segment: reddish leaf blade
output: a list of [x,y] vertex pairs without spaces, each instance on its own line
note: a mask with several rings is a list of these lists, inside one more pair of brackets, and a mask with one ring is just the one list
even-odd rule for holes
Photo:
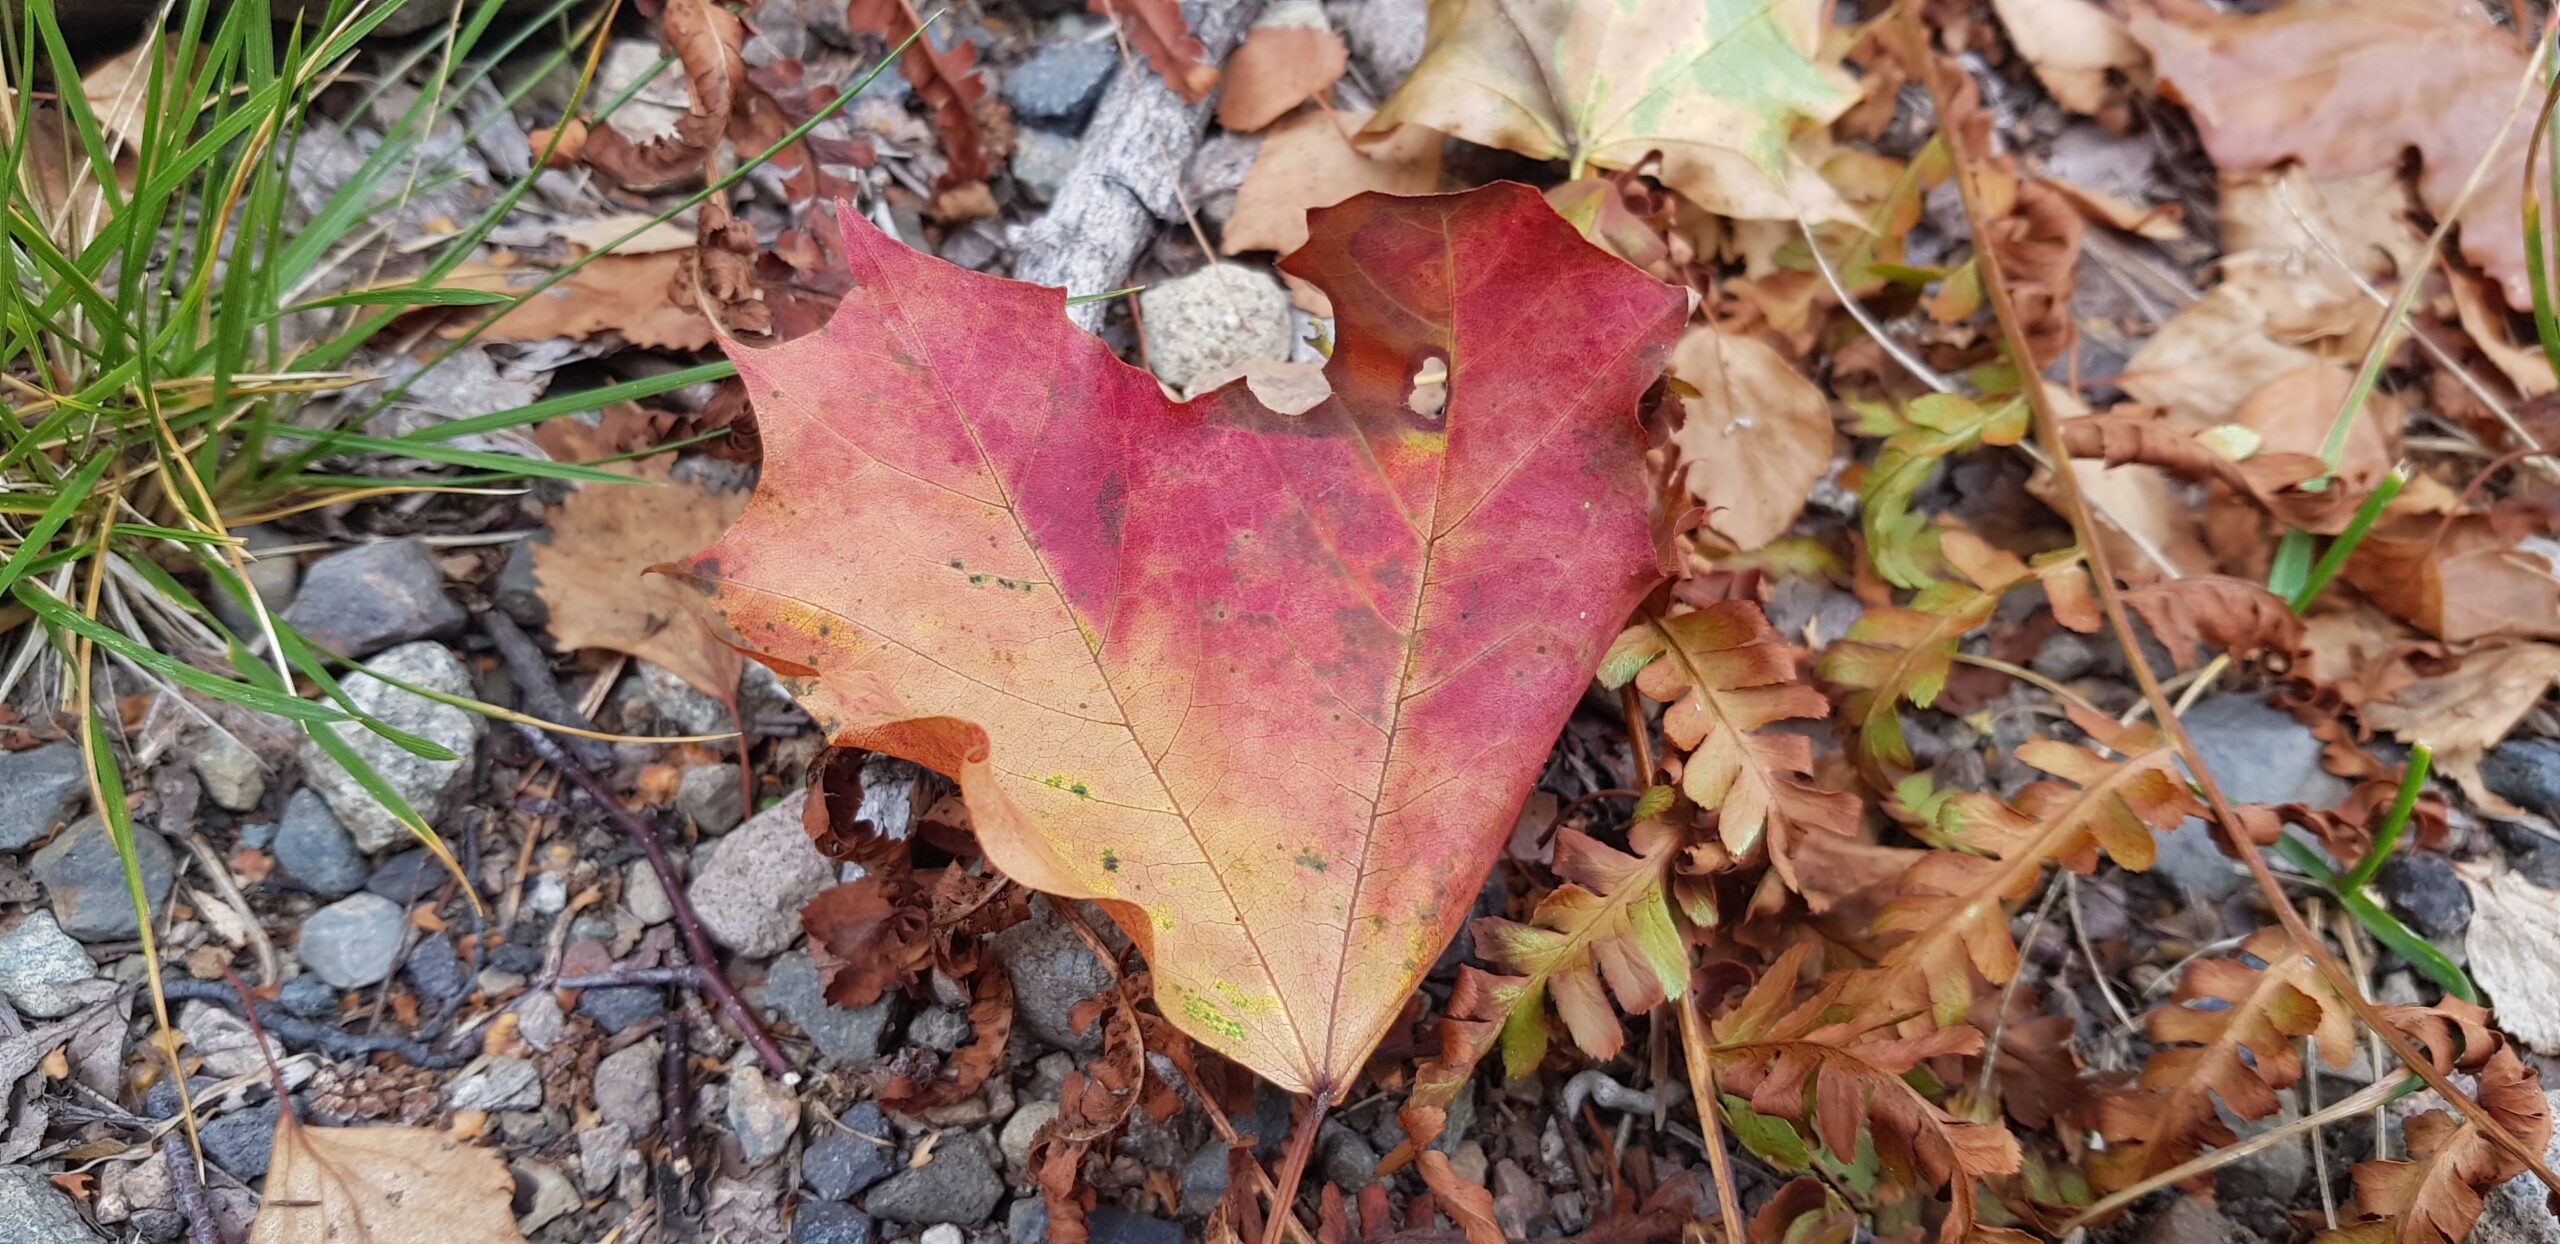
[[[1268,412],[1239,383],[1181,405],[1064,318],[1061,292],[973,274],[908,250],[847,214],[844,245],[857,284],[825,332],[766,350],[732,348],[767,446],[763,479],[739,526],[685,568],[738,636],[779,670],[810,676],[800,693],[839,744],[895,753],[956,775],[988,854],[1011,876],[1051,893],[1102,900],[1148,955],[1160,1004],[1193,1036],[1289,1089],[1329,1096],[1344,1086],[1460,922],[1565,716],[1633,602],[1655,581],[1632,406],[1662,367],[1686,299],[1583,241],[1532,190],[1510,185],[1414,200],[1367,194],[1315,215],[1310,244],[1283,265],[1334,296],[1340,343],[1325,371],[1335,395],[1298,417]],[[1445,405],[1410,406],[1415,377],[1446,368]]]

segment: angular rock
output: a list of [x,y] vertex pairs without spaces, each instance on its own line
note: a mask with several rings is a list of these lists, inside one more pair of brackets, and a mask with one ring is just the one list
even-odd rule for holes
[[800,822],[805,791],[790,796],[721,839],[687,891],[692,905],[712,939],[750,958],[767,958],[786,950],[801,937],[800,907],[834,881],[835,865],[816,850]]
[[188,759],[207,797],[226,810],[237,812],[254,809],[264,796],[266,779],[265,766],[256,753],[230,732],[216,729],[199,731]]
[[877,1236],[877,1220],[851,1206],[831,1201],[814,1201],[801,1204],[792,1224],[792,1244],[873,1244]]
[[469,616],[446,592],[442,571],[424,542],[413,538],[363,544],[324,557],[309,566],[291,607],[283,611],[282,619],[315,644],[338,654],[361,659],[397,645],[460,632]]
[[62,932],[53,913],[40,910],[27,916],[13,929],[0,936],[0,993],[20,1015],[33,1019],[53,1019],[68,1015],[84,1004],[78,990],[65,987],[96,977],[96,966],[78,942]]
[[322,1019],[334,1015],[338,1006],[338,991],[316,975],[299,975],[286,980],[278,992],[278,1004],[289,1013],[303,1019]]
[[2137,1238],[2138,1244],[2231,1244],[2235,1241],[2256,1237],[2244,1234],[2213,1205],[2181,1194],[2145,1220]]
[[1059,1103],[1052,1101],[1033,1101],[1023,1104],[1006,1123],[999,1134],[998,1147],[1008,1169],[1025,1169],[1039,1129],[1056,1118],[1060,1111]]
[[202,1126],[199,1131],[206,1156],[227,1172],[243,1180],[258,1178],[266,1173],[271,1159],[273,1138],[279,1117],[278,1107],[272,1101],[262,1106],[226,1115]]
[[367,860],[327,802],[317,791],[307,788],[296,791],[287,802],[272,845],[278,871],[313,892],[331,898],[341,897],[363,887],[371,871]]
[[664,1047],[653,1037],[607,1055],[597,1066],[591,1086],[598,1115],[604,1122],[621,1125],[636,1137],[650,1134],[660,1119],[660,1064]]
[[[485,727],[480,716],[400,689],[368,674],[358,673],[342,679],[342,688],[357,707],[394,727],[452,751],[454,759],[435,760],[415,755],[354,722],[327,723],[320,728],[335,730],[353,752],[432,826],[469,777],[476,748]],[[410,839],[410,831],[315,743],[306,740],[301,753],[305,774],[364,852],[374,852]],[[467,670],[440,644],[421,641],[382,652],[369,663],[385,675],[451,695],[470,696],[474,690]]]
[[832,1069],[863,1070],[875,1063],[893,1017],[894,995],[886,995],[868,1006],[849,1010],[825,1002],[822,979],[807,951],[794,951],[775,960],[761,994],[767,1020],[778,1017],[793,1023],[817,1046],[822,1064]]
[[25,751],[0,753],[0,850],[20,850],[67,823],[85,804],[88,790],[84,764],[79,748],[71,743],[53,743]]
[[2493,794],[2547,818],[2560,818],[2560,744],[2540,738],[2515,738],[2498,745],[2481,760],[2480,771],[2484,784]]
[[623,905],[645,925],[660,924],[672,919],[674,912],[670,899],[649,861],[645,858],[631,860],[624,871]]
[[1182,1244],[1186,1237],[1180,1225],[1165,1220],[1136,1214],[1110,1206],[1102,1206],[1087,1214],[1090,1244]]
[[2451,862],[2432,852],[2404,850],[2395,854],[2376,876],[2381,893],[2415,930],[2432,942],[2443,944],[2459,941],[2471,922],[2473,907],[2470,891],[2455,874]]
[[721,835],[736,827],[745,817],[741,772],[735,764],[714,764],[689,765],[680,777],[676,800],[677,809],[707,835]]
[[1045,204],[1056,196],[1080,155],[1080,142],[1075,138],[1038,128],[1025,128],[1017,131],[1014,149],[1007,166],[1021,192],[1033,202]]
[[1110,38],[1073,40],[1048,44],[1010,71],[1003,80],[1001,92],[1020,120],[1038,126],[1080,134],[1113,71],[1118,68],[1118,51]]
[[952,1051],[970,1039],[974,1029],[965,1015],[946,1008],[934,1007],[917,1014],[909,1023],[907,1035],[910,1044],[945,1052]]
[[798,1129],[800,1115],[796,1097],[789,1087],[767,1076],[761,1068],[748,1062],[734,1067],[729,1075],[727,1117],[730,1130],[740,1142],[742,1160],[752,1168],[784,1152]]
[[403,905],[417,902],[435,893],[449,875],[423,848],[396,853],[371,872],[364,885],[366,890]]
[[[85,942],[131,939],[139,931],[122,862],[104,820],[89,815],[61,832],[31,857],[31,873],[46,887],[51,906],[62,930]],[[166,898],[175,879],[174,855],[160,834],[137,824],[131,836],[146,896],[155,911]]]
[[473,984],[472,976],[449,940],[444,935],[430,935],[421,939],[402,963],[402,973],[423,998],[440,1006],[452,1003],[469,992]]
[[1151,368],[1168,387],[1186,394],[1197,380],[1231,375],[1248,360],[1288,360],[1292,343],[1291,298],[1283,286],[1267,271],[1237,263],[1220,262],[1144,290],[1139,296]]
[[873,1189],[864,1199],[862,1209],[873,1216],[907,1224],[951,1223],[967,1227],[986,1221],[1004,1194],[1004,1185],[979,1140],[966,1133],[945,1133],[924,1166],[903,1169]]
[[846,1110],[807,1147],[802,1158],[802,1178],[805,1185],[822,1200],[842,1201],[862,1192],[888,1177],[897,1167],[897,1150],[891,1125],[877,1105],[865,1101]]
[[305,967],[332,986],[342,990],[362,988],[382,981],[392,968],[406,924],[405,908],[370,892],[351,895],[312,914],[305,923],[296,950]]
[[493,601],[498,609],[527,629],[538,630],[548,625],[548,606],[541,596],[532,556],[532,540],[518,540],[512,545],[496,579],[493,591]]
[[601,1197],[614,1187],[625,1159],[637,1160],[629,1131],[618,1124],[601,1124],[577,1133],[579,1149],[579,1185],[590,1196]]
[[634,660],[631,670],[615,688],[612,698],[625,733],[653,736],[716,734],[732,730],[736,726],[726,705],[686,683],[672,672],[650,662]]
[[569,1176],[557,1166],[547,1162],[519,1162],[510,1165],[521,1198],[523,1189],[531,1187],[530,1207],[517,1217],[518,1233],[530,1234],[537,1232],[547,1224],[582,1207],[583,1200]]
[[1102,1027],[1097,1023],[1078,1033],[1069,1020],[1075,1005],[1109,987],[1115,978],[1094,956],[1082,939],[1056,916],[1050,897],[1035,894],[1030,901],[1031,917],[989,939],[1015,990],[1016,1015],[1032,1034],[1056,1047],[1087,1054],[1101,1049]]
[[453,1109],[494,1112],[538,1109],[542,1102],[542,1087],[539,1069],[528,1059],[500,1057],[491,1059],[479,1070],[453,1084],[450,1091],[450,1101]]
[[566,1036],[566,1016],[552,990],[539,991],[515,1008],[517,1019],[517,1035],[538,1051],[548,1051]]
[[38,1242],[45,1244],[80,1244],[104,1239],[85,1222],[76,1203],[34,1167],[25,1165],[0,1166],[0,1240]]
[[584,991],[578,1001],[577,1012],[594,1020],[607,1034],[617,1034],[662,1014],[666,1008],[662,990],[646,986],[617,986]]
[[[2220,786],[2233,804],[2299,802],[2320,809],[2330,808],[2348,792],[2347,783],[2320,767],[2321,742],[2288,714],[2254,695],[2215,695],[2195,705],[2181,719]],[[2212,900],[2227,896],[2249,883],[2237,864],[2220,851],[2203,819],[2189,818],[2176,829],[2159,836],[2155,872],[2177,887],[2192,889]]]

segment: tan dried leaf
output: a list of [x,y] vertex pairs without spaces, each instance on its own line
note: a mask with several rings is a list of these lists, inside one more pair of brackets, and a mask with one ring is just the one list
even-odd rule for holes
[[[611,330],[639,348],[684,351],[704,349],[714,339],[710,323],[696,308],[678,305],[671,296],[674,282],[692,258],[689,238],[687,249],[643,254],[610,254],[592,260],[572,276],[500,315],[481,334],[484,339],[500,341],[541,341],[564,337],[583,339]],[[512,294],[538,282],[549,273],[533,268],[502,269],[465,266],[440,283],[446,286]],[[447,332],[458,337],[468,326],[457,320]]]
[[2406,743],[2425,743],[2436,753],[2436,768],[2454,777],[2475,803],[2496,812],[2512,812],[2506,802],[2485,790],[2477,768],[2487,749],[2499,743],[2560,675],[2560,646],[2543,643],[2515,643],[2484,648],[2464,655],[2452,672],[2413,681],[2385,700],[2368,703],[2360,709],[2361,721]]
[[2470,893],[2474,911],[2464,939],[2469,970],[2495,1008],[2496,1026],[2539,1055],[2560,1055],[2560,893],[2532,884],[2520,874],[2502,867],[2456,866],[2456,872]]
[[440,1130],[400,1127],[323,1128],[301,1125],[289,1112],[278,1121],[263,1202],[249,1231],[251,1244],[523,1244],[512,1212],[513,1178],[492,1152],[465,1144]]
[[2058,103],[2071,112],[2087,115],[2097,113],[2106,100],[2109,71],[2130,73],[2148,65],[2148,55],[2127,31],[2123,21],[2090,0],[1992,0],[2012,44]]
[[[1372,114],[1355,110],[1333,111],[1308,106],[1281,120],[1269,130],[1236,196],[1235,210],[1223,232],[1221,248],[1226,255],[1265,250],[1287,255],[1308,239],[1307,211],[1334,205],[1368,190],[1410,196],[1435,191],[1440,183],[1442,135],[1418,126],[1407,126],[1362,148],[1351,141]],[[1299,306],[1317,314],[1331,314],[1322,295],[1304,282],[1291,282]]]
[[644,658],[674,673],[695,688],[725,703],[733,699],[744,664],[735,649],[720,641],[702,617],[694,590],[669,577],[648,573],[651,567],[685,558],[716,540],[744,511],[748,493],[716,494],[672,476],[673,454],[606,468],[632,477],[632,485],[586,484],[552,510],[550,538],[531,547],[538,590],[550,611],[552,636],[561,648],[602,648]]
[[1341,37],[1328,29],[1296,26],[1256,26],[1226,62],[1224,87],[1216,114],[1219,125],[1233,132],[1257,132],[1308,100],[1320,98],[1344,74],[1348,51]]
[[1668,372],[1696,394],[1679,396],[1682,418],[1671,435],[1681,484],[1707,510],[1706,527],[1743,550],[1755,549],[1784,534],[1798,517],[1812,488],[1831,467],[1834,432],[1829,403],[1822,390],[1795,370],[1778,351],[1755,338],[1727,334],[1703,323],[1687,329],[1673,350]]

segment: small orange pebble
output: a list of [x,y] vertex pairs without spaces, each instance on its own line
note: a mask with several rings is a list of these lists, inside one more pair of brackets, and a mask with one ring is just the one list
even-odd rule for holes
[[524,1044],[518,1036],[519,1016],[515,1011],[510,1010],[501,1014],[489,1024],[483,1037],[483,1052],[492,1056],[508,1056],[517,1052]]
[[447,1132],[457,1140],[468,1141],[480,1136],[485,1129],[488,1117],[486,1112],[478,1110],[456,1111]]
[[63,1047],[57,1047],[46,1054],[40,1062],[41,1069],[47,1078],[53,1080],[62,1080],[68,1077],[71,1070],[66,1051]]
[[447,927],[447,922],[430,907],[421,906],[413,909],[410,914],[410,922],[418,928],[431,932],[443,932]]

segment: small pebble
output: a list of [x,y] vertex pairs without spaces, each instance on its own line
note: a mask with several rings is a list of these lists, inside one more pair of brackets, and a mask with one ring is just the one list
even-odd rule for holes
[[731,1131],[740,1141],[742,1160],[752,1168],[780,1154],[788,1146],[798,1127],[800,1116],[797,1099],[789,1087],[765,1075],[761,1068],[750,1063],[735,1067],[729,1076],[727,1120]]
[[802,1161],[803,1183],[821,1200],[838,1201],[852,1197],[888,1177],[896,1168],[896,1150],[890,1125],[877,1105],[867,1102],[853,1106],[839,1115],[834,1125],[822,1128],[805,1150]]
[[446,593],[442,572],[423,540],[401,539],[360,544],[310,563],[292,605],[283,611],[282,619],[320,647],[361,659],[400,644],[458,632],[469,617]]
[[623,895],[624,906],[645,925],[661,924],[673,918],[674,909],[652,865],[645,859],[633,859],[626,868]]
[[199,1134],[206,1156],[225,1171],[243,1180],[261,1177],[266,1173],[270,1162],[274,1132],[278,1123],[278,1109],[272,1101],[262,1106],[223,1116],[201,1126]]
[[712,763],[688,766],[680,777],[676,801],[677,809],[707,835],[723,834],[736,827],[745,817],[741,773],[735,764]]
[[591,1017],[607,1034],[616,1034],[662,1014],[666,1008],[663,993],[659,988],[648,986],[616,986],[583,991],[577,1005],[577,1013]]
[[63,933],[51,911],[38,911],[27,916],[13,929],[0,936],[0,993],[21,1015],[33,1019],[51,1019],[69,1015],[83,1004],[76,990],[65,987],[95,977],[96,966],[80,943]]
[[515,1008],[518,1036],[537,1051],[547,1051],[556,1045],[566,1034],[566,1018],[553,992],[547,989],[538,992]]
[[[30,871],[45,887],[60,930],[84,942],[119,941],[135,937],[138,928],[124,867],[104,820],[90,815],[64,830],[29,858]],[[175,881],[175,858],[161,834],[136,826],[132,839],[146,895],[156,912]]]
[[873,1218],[848,1205],[831,1201],[812,1201],[801,1204],[792,1225],[792,1244],[875,1244],[877,1225]]
[[1060,1105],[1054,1101],[1032,1101],[1019,1108],[999,1133],[998,1147],[1009,1169],[1023,1169],[1028,1166],[1030,1154],[1039,1129],[1058,1116]]
[[315,791],[307,788],[296,791],[287,803],[280,823],[274,830],[273,849],[278,870],[306,888],[325,897],[336,898],[353,892],[366,884],[370,871],[367,861],[325,800]]
[[449,1092],[453,1109],[493,1112],[538,1109],[543,1101],[539,1071],[530,1060],[500,1057],[491,1059],[478,1071],[454,1083]]
[[412,949],[403,966],[403,973],[424,998],[441,1005],[457,1000],[472,989],[472,979],[450,940],[443,936],[431,934],[425,937]]
[[648,1135],[656,1126],[660,1117],[660,1062],[663,1050],[657,1039],[650,1038],[607,1055],[597,1066],[591,1084],[598,1115],[606,1122],[619,1124],[635,1136]]
[[306,974],[287,979],[278,991],[278,1003],[289,1013],[304,1019],[324,1019],[334,1016],[338,1008],[339,991],[317,976]]
[[21,850],[70,821],[85,804],[88,790],[85,767],[79,748],[71,743],[53,743],[25,751],[0,753],[0,850]]
[[296,949],[304,965],[338,990],[357,989],[380,982],[390,971],[407,923],[404,908],[374,893],[358,893],[314,912],[305,923]]
[[921,1012],[909,1023],[908,1036],[911,1043],[939,1051],[951,1051],[970,1039],[973,1029],[966,1016],[937,1006]]

